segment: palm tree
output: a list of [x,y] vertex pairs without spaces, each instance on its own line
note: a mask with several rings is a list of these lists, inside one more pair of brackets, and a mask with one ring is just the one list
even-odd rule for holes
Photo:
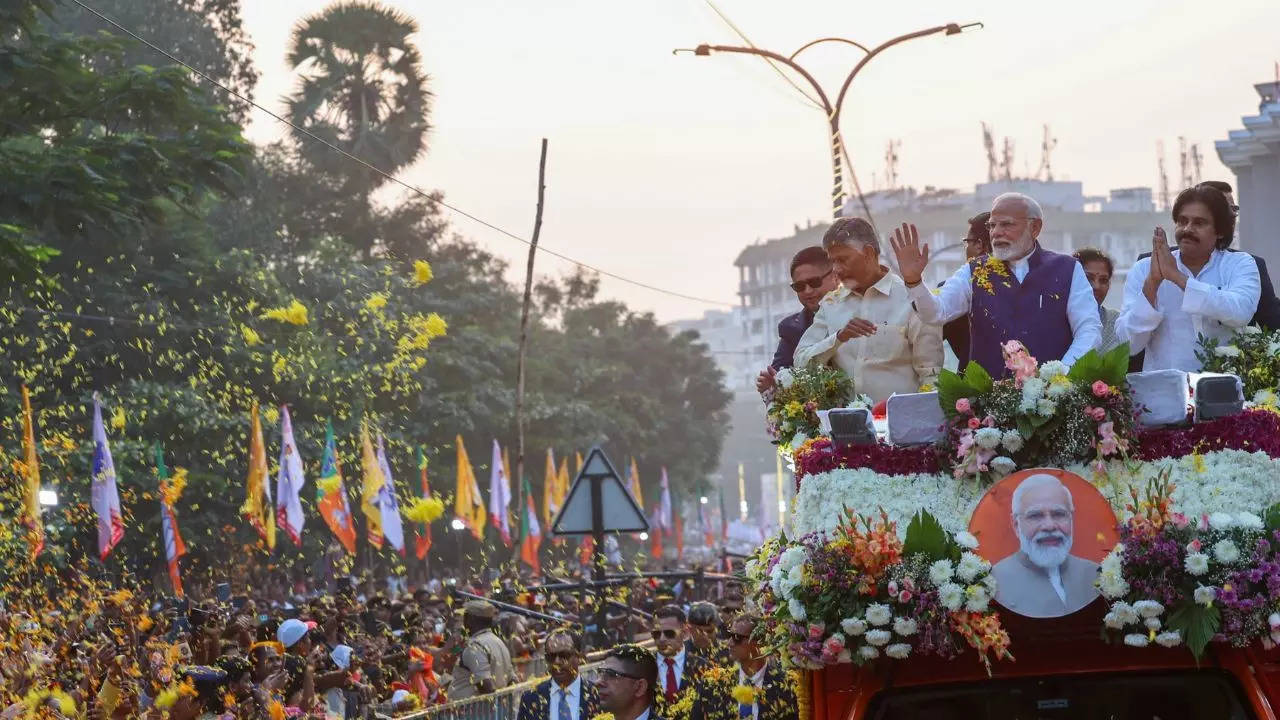
[[[419,28],[410,16],[372,2],[341,2],[302,20],[294,27],[288,58],[289,65],[301,75],[297,90],[287,99],[290,120],[296,125],[390,174],[414,162],[426,150],[431,94],[427,88],[428,77],[421,69],[419,51],[409,39]],[[361,166],[295,131],[303,156],[319,171],[343,178],[344,191],[363,198],[367,209],[369,196],[386,178]],[[363,250],[367,256],[372,250],[371,239]]]

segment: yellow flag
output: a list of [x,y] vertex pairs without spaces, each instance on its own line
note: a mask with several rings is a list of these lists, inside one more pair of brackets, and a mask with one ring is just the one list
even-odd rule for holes
[[575,452],[575,467],[574,476],[576,477],[581,471],[583,464],[583,459],[581,453]]
[[466,526],[477,540],[483,541],[483,534],[487,519],[487,513],[474,472],[464,445],[462,437],[458,435],[455,441],[457,452],[457,469],[455,495],[455,514]]
[[630,465],[630,490],[639,508],[643,510],[644,506],[637,466],[633,456]]
[[31,553],[33,560],[44,549],[44,530],[41,517],[41,506],[39,501],[40,483],[40,471],[37,450],[35,441],[33,415],[27,387],[23,383],[21,390],[23,409],[23,441],[24,453],[23,472],[25,483],[23,520],[29,525]]
[[544,475],[543,498],[543,526],[549,528],[559,507],[557,494],[559,478],[557,473],[552,448],[547,448],[546,464]]
[[381,509],[374,503],[385,482],[366,426],[363,422],[361,427],[362,465],[362,511],[366,518],[368,539],[373,548],[381,548],[383,543],[383,535]]
[[276,532],[274,510],[270,501],[268,479],[268,467],[258,405],[254,403],[251,410],[251,423],[248,477],[246,483],[246,499],[241,511],[266,544],[268,551],[274,549]]

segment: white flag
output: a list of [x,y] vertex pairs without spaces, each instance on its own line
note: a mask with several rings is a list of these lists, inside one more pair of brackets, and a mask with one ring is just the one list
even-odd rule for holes
[[282,444],[277,479],[276,506],[278,527],[283,528],[296,545],[301,545],[301,536],[305,522],[300,500],[300,495],[305,483],[303,463],[295,443],[290,415],[287,406],[282,406],[281,424]]
[[500,531],[504,543],[510,547],[511,541],[511,536],[508,516],[511,499],[511,490],[499,444],[495,438],[493,445],[493,452],[491,464],[490,494],[489,511],[491,524]]
[[660,481],[661,492],[659,504],[654,513],[654,526],[669,535],[673,528],[672,504],[666,468],[663,466]]
[[124,536],[124,525],[118,491],[116,474],[103,423],[99,395],[95,392],[93,397],[94,407],[92,430],[95,448],[92,465],[91,492],[91,503],[97,516],[98,534],[98,547],[100,560],[104,560]]
[[379,468],[383,476],[383,485],[378,493],[376,501],[380,511],[383,535],[387,543],[403,555],[405,548],[403,527],[391,472],[385,453],[383,438],[379,433],[377,444],[377,459]]

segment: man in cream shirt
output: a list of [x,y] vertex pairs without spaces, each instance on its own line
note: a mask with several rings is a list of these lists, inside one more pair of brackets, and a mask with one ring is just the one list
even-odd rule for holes
[[881,263],[878,243],[873,228],[862,218],[839,218],[823,236],[823,243],[842,285],[823,299],[811,325],[799,341],[795,354],[795,365],[799,367],[813,362],[834,364],[851,376],[856,394],[866,394],[877,404],[892,395],[918,392],[921,386],[935,383],[943,362],[942,326],[925,324],[914,309],[902,279]]

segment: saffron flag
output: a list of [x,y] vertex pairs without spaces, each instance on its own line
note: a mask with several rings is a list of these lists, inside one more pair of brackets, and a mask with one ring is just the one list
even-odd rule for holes
[[[558,467],[557,474],[557,488],[556,503],[558,509],[563,507],[569,491],[571,483],[568,471],[567,458],[562,458]],[[564,538],[553,536],[553,544],[557,545],[561,545],[565,542]],[[547,527],[551,527],[551,523],[548,523]]]
[[455,515],[478,541],[482,541],[486,519],[486,510],[480,489],[460,434],[454,439],[457,450],[457,469],[455,495]]
[[579,551],[579,560],[582,565],[589,566],[593,564],[595,549],[594,537],[590,535],[585,535],[581,541]]
[[638,507],[642,510],[644,509],[643,498],[637,466],[633,456],[631,459],[629,475],[629,484],[631,493],[636,502]]
[[366,424],[362,423],[361,429],[362,465],[362,484],[361,488],[362,512],[366,519],[368,540],[374,548],[381,548],[383,544],[382,512],[376,503],[378,495],[385,483],[368,431]]
[[325,446],[320,477],[316,484],[317,492],[317,505],[323,518],[334,535],[349,554],[356,554],[356,533],[341,473],[341,465],[336,453],[336,442],[331,421],[327,421]]
[[21,388],[23,411],[23,441],[24,457],[22,468],[25,484],[23,496],[23,522],[28,525],[31,557],[36,558],[44,548],[45,537],[41,514],[41,506],[39,501],[40,483],[40,470],[34,432],[34,420],[27,387],[23,384]]
[[276,517],[277,525],[283,529],[297,546],[301,546],[301,536],[305,521],[300,501],[300,495],[305,483],[302,460],[296,446],[288,406],[281,405],[281,449],[277,479]]
[[246,499],[241,511],[261,537],[269,552],[274,548],[276,528],[269,483],[267,483],[268,471],[262,427],[260,422],[258,406],[255,402],[251,410],[250,450],[248,475],[246,482]]
[[375,501],[379,509],[381,518],[383,535],[389,545],[403,556],[405,552],[405,546],[402,520],[399,511],[393,478],[387,459],[382,435],[379,432],[377,446],[377,461],[383,480],[383,484],[378,493]]
[[99,560],[105,560],[111,551],[123,538],[124,526],[115,470],[104,427],[99,394],[95,392],[93,397],[94,409],[92,428],[94,443],[94,454],[92,462],[91,491],[91,503],[97,516]]
[[701,501],[706,499],[702,498],[698,507],[699,520],[699,524],[702,530],[705,544],[708,549],[714,547],[714,535],[706,513],[706,503]]
[[560,507],[559,502],[558,489],[559,479],[552,449],[548,447],[544,475],[543,498],[543,509],[542,522],[549,527],[553,521]]
[[[415,554],[418,559],[425,559],[432,544],[430,524],[424,523],[417,533],[415,544]],[[420,473],[422,498],[426,499],[430,498],[430,493],[427,470],[427,458],[421,447],[416,450],[417,458],[417,463]]]
[[496,438],[493,443],[491,463],[491,475],[489,487],[489,518],[492,525],[499,531],[504,545],[510,548],[512,541],[508,517],[511,501],[511,491],[502,451]]
[[520,554],[521,560],[533,570],[535,576],[541,575],[539,552],[541,540],[541,532],[537,517],[535,504],[527,477],[523,483],[524,493],[527,500],[525,510],[522,514]]
[[179,559],[186,554],[186,549],[178,528],[175,511],[172,504],[181,491],[181,486],[172,487],[164,461],[162,448],[157,444],[155,450],[157,474],[160,491],[162,530],[168,570],[175,596],[181,598],[184,594],[180,574]]
[[574,477],[576,477],[581,471],[583,464],[583,459],[581,453],[575,451],[575,464]]

